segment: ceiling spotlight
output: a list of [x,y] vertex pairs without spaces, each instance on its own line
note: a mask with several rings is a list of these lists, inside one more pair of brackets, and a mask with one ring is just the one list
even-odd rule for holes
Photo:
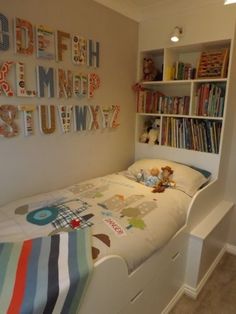
[[183,31],[181,27],[175,27],[170,39],[171,39],[172,42],[177,42],[179,41],[181,36],[183,33]]
[[224,5],[232,4],[236,3],[236,0],[225,0],[224,3]]

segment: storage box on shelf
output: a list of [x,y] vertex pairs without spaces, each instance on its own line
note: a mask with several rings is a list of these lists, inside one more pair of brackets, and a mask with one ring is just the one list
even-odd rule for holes
[[[161,148],[168,147],[184,149],[216,154],[220,153],[222,127],[224,119],[224,114],[225,100],[227,85],[227,70],[230,45],[229,40],[194,45],[185,47],[174,47],[163,49],[143,52],[140,56],[140,83],[136,86],[137,118],[137,141],[144,143],[142,136],[158,117],[160,128],[156,147]],[[142,62],[143,58],[153,60],[152,69],[149,69],[155,73],[155,67],[158,68],[158,72],[163,69],[162,81],[159,76],[153,79],[154,75],[149,76],[145,76]]]

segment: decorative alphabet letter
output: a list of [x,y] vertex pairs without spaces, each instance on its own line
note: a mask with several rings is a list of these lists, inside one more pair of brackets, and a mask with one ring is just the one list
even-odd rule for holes
[[33,54],[34,47],[33,32],[33,27],[31,23],[25,20],[16,17],[15,20],[15,47],[16,53],[31,55]]
[[16,117],[17,111],[17,107],[13,105],[0,105],[0,136],[3,136],[7,138],[17,136],[19,131],[17,125],[14,121]]
[[61,123],[62,129],[64,133],[69,133],[71,130],[71,120],[72,106],[70,105],[58,105],[57,108],[58,108],[59,116]]
[[98,115],[99,109],[100,111],[100,106],[98,105],[94,106],[89,106],[89,109],[91,117],[90,125],[89,129],[91,130],[95,129],[99,129]]
[[88,74],[88,98],[90,98],[94,96],[94,94],[95,90],[99,88],[100,86],[100,80],[99,76],[95,73],[92,73]]
[[37,68],[38,80],[37,78],[38,85],[38,89],[39,97],[45,97],[45,86],[47,86],[48,96],[49,97],[54,97],[54,72],[53,68],[49,68],[46,73],[45,67],[39,66]]
[[0,95],[2,95],[1,88],[4,91],[7,96],[13,96],[14,94],[14,93],[11,88],[9,84],[6,80],[6,77],[11,67],[14,62],[6,61],[8,62],[4,62],[1,68],[0,73]]
[[111,128],[117,128],[120,124],[117,122],[120,111],[120,106],[118,105],[112,105],[112,117],[110,125]]
[[95,42],[95,45],[93,41],[94,40],[88,40],[88,52],[87,65],[91,67],[99,67],[99,42]]
[[87,76],[81,74],[79,75],[75,74],[73,77],[73,89],[74,95],[78,97],[85,96],[87,95],[88,91],[88,80]]
[[67,50],[67,45],[63,43],[63,38],[67,38],[68,39],[70,38],[70,34],[65,32],[59,31],[57,31],[57,61],[62,61],[62,52],[63,50]]
[[58,97],[61,98],[63,97],[70,98],[72,97],[73,85],[73,76],[71,71],[69,70],[66,72],[65,70],[59,69],[58,70]]
[[9,30],[9,26],[7,17],[0,13],[0,46],[0,51],[5,51],[9,49],[9,33],[8,35]]
[[74,108],[75,112],[74,115],[74,119],[75,131],[79,131],[86,130],[87,116],[87,114],[88,106],[77,106],[77,104]]
[[84,38],[78,35],[73,35],[72,40],[72,62],[77,65],[82,65],[86,64],[87,58],[87,40]]
[[36,92],[35,90],[29,91],[31,90],[26,90],[25,85],[25,68],[24,63],[20,62],[16,62],[16,80],[17,96],[28,97],[34,97],[36,96]]
[[56,128],[56,123],[55,110],[55,106],[53,105],[48,106],[44,105],[39,105],[39,115],[40,129],[42,133],[46,134],[50,134],[54,132]]
[[55,36],[54,37],[54,32],[49,29],[44,25],[41,25],[37,27],[36,32],[36,41],[37,53],[37,57],[40,58],[51,60],[55,59],[55,44],[54,40]]
[[111,116],[111,111],[112,113],[111,107],[103,107],[101,108],[102,120],[102,127],[104,128],[108,128],[109,126],[109,124]]
[[34,120],[33,113],[35,109],[35,106],[33,105],[19,105],[18,108],[21,111],[23,111],[24,119],[24,128],[25,136],[29,136],[34,134]]

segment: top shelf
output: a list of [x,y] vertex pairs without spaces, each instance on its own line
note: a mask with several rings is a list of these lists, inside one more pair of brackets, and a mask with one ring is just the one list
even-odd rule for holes
[[148,51],[141,51],[140,56],[140,61],[139,82],[144,85],[156,85],[172,83],[179,84],[185,84],[191,82],[211,81],[212,82],[225,81],[228,75],[227,71],[230,49],[230,40],[221,40],[221,41],[196,44],[189,46],[180,46]]

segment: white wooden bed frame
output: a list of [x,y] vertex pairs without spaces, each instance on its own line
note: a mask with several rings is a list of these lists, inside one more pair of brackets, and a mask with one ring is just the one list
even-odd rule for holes
[[[109,256],[97,262],[81,308],[78,314],[163,314],[168,313],[184,292],[195,299],[227,248],[227,231],[234,203],[224,200],[224,188],[225,168],[228,162],[227,157],[229,153],[231,128],[232,124],[226,120],[233,120],[233,115],[226,112],[226,117],[223,127],[223,132],[220,150],[223,154],[209,154],[179,149],[174,149],[162,146],[158,146],[158,152],[155,146],[145,145],[137,142],[139,126],[137,119],[135,153],[136,159],[147,158],[157,158],[174,160],[178,162],[188,163],[212,172],[213,180],[194,196],[189,207],[185,226],[161,249],[154,254],[132,273],[128,274],[126,263],[120,256]],[[225,100],[225,110],[229,111],[228,107],[233,108],[235,99],[235,88],[233,84],[236,78],[236,72],[231,70],[229,74],[230,78]],[[235,68],[235,59],[231,58],[230,62],[229,69]],[[231,48],[231,56],[236,47],[235,40]]]
[[[88,287],[78,314],[149,314],[168,313],[183,293],[185,293],[194,298],[196,298],[202,287],[225,251],[227,231],[227,225],[233,204],[229,202],[222,200],[220,185],[219,181],[214,179],[194,196],[189,207],[186,224],[165,246],[154,254],[132,273],[128,274],[126,263],[120,256],[108,256],[98,261],[95,265],[94,272]],[[201,157],[195,164],[197,166],[203,166],[212,161],[208,160],[201,161]],[[217,175],[211,162],[213,175]],[[178,155],[174,158],[178,160]]]

